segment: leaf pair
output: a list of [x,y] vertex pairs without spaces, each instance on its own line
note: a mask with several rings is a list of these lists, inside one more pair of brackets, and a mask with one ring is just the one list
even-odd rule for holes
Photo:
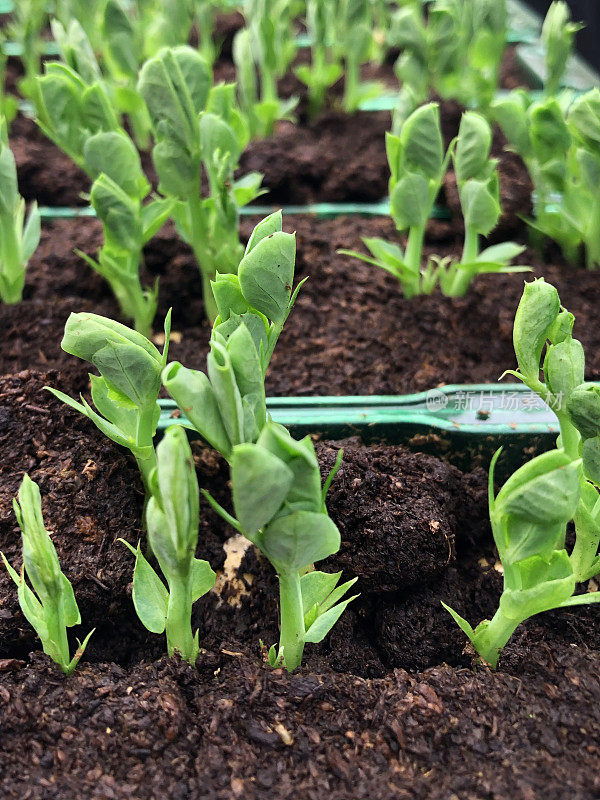
[[130,450],[138,462],[145,484],[148,489],[150,474],[156,463],[153,440],[160,416],[160,408],[157,401],[161,385],[161,374],[167,359],[170,328],[170,312],[165,321],[165,346],[162,354],[142,335],[112,320],[93,314],[71,314],[66,324],[61,347],[67,352],[89,362],[99,370],[100,376],[90,375],[94,410],[82,396],[80,402],[53,388],[48,389],[60,400],[89,418],[107,437]]

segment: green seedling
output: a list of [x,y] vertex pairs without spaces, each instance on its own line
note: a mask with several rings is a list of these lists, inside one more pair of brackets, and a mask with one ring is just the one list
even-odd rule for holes
[[[153,159],[159,178],[159,190],[164,196],[175,200],[173,214],[182,237],[192,247],[201,272],[207,317],[213,322],[218,312],[211,286],[217,272],[234,274],[243,254],[238,232],[239,208],[260,195],[261,176],[253,172],[236,181],[234,176],[243,148],[248,140],[248,132],[235,105],[235,86],[222,85],[212,88],[212,73],[206,61],[188,46],[162,50],[155,58],[148,60],[141,71],[138,88],[149,108],[156,144],[153,151]],[[201,189],[202,167],[208,176],[209,194],[203,198]]]
[[78,664],[94,631],[92,630],[79,645],[75,654],[71,659],[66,628],[81,624],[80,614],[71,583],[61,570],[56,550],[43,521],[40,490],[37,484],[25,475],[19,490],[18,499],[13,499],[13,506],[22,535],[23,565],[19,573],[8,562],[4,554],[0,554],[11,577],[17,586],[19,602],[22,612],[41,640],[44,652],[54,660],[66,675],[70,675]]
[[498,609],[492,619],[481,622],[475,629],[453,609],[443,604],[467,636],[482,659],[495,669],[501,652],[518,626],[534,615],[557,608],[569,607],[600,601],[600,592],[575,595],[576,581],[573,565],[565,548],[566,525],[577,512],[580,496],[579,477],[580,463],[561,450],[554,450],[537,457],[523,466],[512,475],[495,498],[493,484],[495,464],[500,452],[495,455],[490,468],[489,489],[490,518],[494,539],[502,565],[504,585]]
[[216,576],[208,562],[195,557],[198,538],[199,518],[199,491],[192,454],[185,430],[180,425],[169,428],[157,448],[157,465],[150,478],[151,494],[147,509],[148,541],[167,583],[167,587],[143,554],[139,544],[136,548],[121,540],[136,557],[133,581],[133,600],[139,619],[148,630],[157,634],[166,633],[169,656],[180,653],[180,657],[194,665],[199,653],[198,631],[192,632],[191,616],[193,604],[214,586]]
[[[398,231],[409,231],[406,248],[379,238],[366,238],[362,240],[372,255],[366,256],[356,251],[342,250],[338,251],[384,269],[398,279],[406,298],[432,293],[438,283],[442,292],[449,296],[465,295],[476,275],[488,273],[522,272],[529,268],[521,266],[510,266],[508,262],[521,253],[523,248],[509,241],[479,251],[479,237],[490,233],[500,218],[499,189],[496,160],[490,158],[491,129],[483,117],[473,112],[463,114],[458,138],[444,152],[438,104],[430,103],[412,113],[405,123],[399,136],[387,134],[386,142],[390,172],[390,210]],[[433,257],[422,267],[425,230],[451,158],[453,158],[465,224],[465,240],[461,260]]]
[[296,442],[283,427],[269,422],[263,429],[256,444],[247,443],[234,446],[230,460],[235,518],[226,512],[211,496],[204,492],[214,510],[257,547],[272,564],[277,573],[280,593],[280,638],[278,647],[272,646],[269,651],[269,662],[273,667],[282,665],[290,672],[300,666],[305,645],[322,641],[355,596],[343,598],[357,579],[338,585],[342,573],[330,574],[312,570],[312,565],[336,552],[340,546],[340,533],[328,515],[325,504],[327,490],[341,462],[341,455],[322,490],[319,466],[310,437]]
[[123,316],[133,321],[135,330],[150,338],[158,301],[158,278],[153,288],[143,288],[140,279],[140,269],[143,264],[143,248],[165,223],[173,210],[174,200],[155,198],[145,202],[151,187],[142,170],[138,151],[129,137],[122,131],[95,134],[85,143],[84,158],[95,178],[90,195],[91,204],[103,225],[104,243],[96,260],[78,251],[90,266],[107,280],[120,305]]
[[598,388],[585,382],[585,356],[581,342],[573,337],[574,316],[561,307],[557,290],[542,279],[527,284],[515,317],[513,338],[518,370],[508,372],[523,382],[553,410],[559,421],[561,431],[558,445],[573,462],[582,463],[578,472],[580,500],[574,515],[576,540],[571,556],[574,575],[578,582],[586,581],[600,571],[600,559],[597,554],[600,537],[600,505],[598,491],[600,487],[600,407]]
[[0,117],[0,300],[8,305],[21,302],[28,263],[39,243],[41,231],[40,215],[35,201],[31,207],[26,221],[25,218],[25,200],[19,195],[15,159],[9,146],[6,121]]

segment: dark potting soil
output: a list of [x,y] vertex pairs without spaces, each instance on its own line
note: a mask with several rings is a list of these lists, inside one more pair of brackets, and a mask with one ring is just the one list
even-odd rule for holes
[[[379,200],[386,194],[388,175],[385,151],[385,133],[390,127],[390,114],[386,112],[361,112],[351,116],[335,111],[327,111],[316,122],[300,126],[285,122],[279,123],[274,138],[250,143],[242,156],[239,175],[258,170],[264,175],[264,185],[270,192],[268,201],[294,203],[349,200],[364,201]],[[37,199],[40,204],[55,206],[81,206],[88,202],[81,196],[90,189],[90,181],[75,164],[39,131],[34,121],[21,115],[11,125],[10,142],[17,162],[20,191],[28,201]],[[156,184],[150,153],[143,155],[144,168],[150,180]]]
[[[597,668],[600,628],[594,607],[545,614],[522,626],[506,648],[497,673],[475,666],[463,635],[439,605],[443,598],[475,622],[494,611],[501,585],[486,519],[485,474],[481,471],[466,475],[434,458],[387,446],[366,448],[354,440],[316,445],[324,475],[332,466],[341,443],[346,455],[327,504],[342,533],[343,550],[321,566],[357,576],[361,595],[322,645],[307,647],[305,667],[292,676],[265,667],[258,643],[276,640],[277,586],[270,566],[249,549],[236,571],[222,547],[230,533],[203,501],[198,552],[220,570],[219,591],[199,600],[194,615],[203,648],[196,669],[163,656],[164,638],[146,633],[136,619],[130,597],[131,555],[116,540],[121,536],[134,543],[140,535],[141,488],[134,464],[87,421],[66,409],[41,389],[58,376],[29,372],[0,380],[0,547],[16,565],[21,543],[9,502],[26,469],[41,485],[46,520],[66,573],[73,583],[84,621],[78,634],[98,625],[83,662],[69,681],[39,652],[39,643],[17,608],[16,592],[3,571],[0,575],[0,787],[3,797],[47,800],[78,796],[110,800],[125,798],[282,798],[291,794],[309,798],[451,798],[507,800],[536,798],[589,800],[600,792],[597,768],[600,732],[596,711],[600,690]],[[196,442],[194,450],[199,482],[223,502],[227,494],[225,465],[212,451]]]
[[[452,299],[436,294],[405,300],[396,281],[381,270],[335,252],[340,248],[361,248],[361,236],[378,236],[401,241],[387,218],[345,217],[329,220],[296,215],[285,219],[284,229],[297,232],[297,281],[309,275],[275,351],[267,383],[269,395],[394,394],[425,390],[441,384],[495,382],[505,370],[515,367],[511,328],[524,281],[542,275],[556,286],[563,302],[576,316],[575,332],[586,348],[587,378],[600,379],[600,329],[597,324],[600,287],[597,273],[568,265],[552,250],[543,259],[529,249],[520,260],[535,267],[532,274],[478,277],[465,298]],[[92,311],[118,319],[119,311],[106,283],[72,252],[76,246],[93,255],[101,240],[100,226],[95,220],[79,219],[44,225],[41,246],[29,265],[24,302],[15,307],[0,306],[0,326],[4,335],[0,361],[0,375],[28,368],[59,369],[76,392],[87,387],[87,365],[59,350],[65,321],[70,311]],[[210,331],[203,319],[200,279],[190,251],[178,241],[173,228],[168,225],[147,248],[145,282],[161,276],[160,306],[155,325],[159,344],[162,320],[169,307],[173,307],[173,330],[170,357],[194,368],[204,369]],[[428,253],[457,254],[460,240],[459,223],[433,221],[428,232]],[[247,238],[256,219],[243,220],[242,237]]]

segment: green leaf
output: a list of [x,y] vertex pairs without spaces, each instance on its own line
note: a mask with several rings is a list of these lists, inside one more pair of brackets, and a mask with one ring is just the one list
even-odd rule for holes
[[600,434],[600,387],[593,384],[586,383],[579,386],[573,390],[567,404],[567,409],[571,420],[584,439],[594,438]]
[[595,484],[600,485],[600,437],[587,438],[583,443],[582,449],[583,467],[586,477],[594,482]]
[[581,342],[570,337],[559,343],[549,346],[544,364],[544,373],[546,382],[551,391],[564,407],[574,389],[583,383],[585,370],[585,354]]
[[119,185],[105,174],[101,174],[94,182],[90,197],[91,203],[98,217],[104,224],[104,231],[107,244],[127,252],[137,253],[142,247],[142,226],[139,202],[135,201],[121,189]]
[[303,610],[305,614],[313,608],[313,606],[322,604],[335,588],[341,578],[342,572],[332,574],[314,570],[304,574],[301,578],[301,587],[303,606]]
[[170,217],[174,207],[174,201],[171,199],[154,199],[153,201],[142,208],[142,238],[143,244],[147,244],[163,226]]
[[157,56],[147,61],[141,69],[138,85],[138,90],[146,101],[154,126],[159,130],[159,134],[178,141],[192,151],[199,145],[198,115],[206,104],[211,83],[211,72],[201,55],[186,45],[174,48],[166,48],[160,51]]
[[600,151],[600,92],[597,87],[575,99],[569,110],[568,118],[568,122],[572,130],[574,130],[581,141],[589,148],[597,153]]
[[286,317],[292,292],[296,250],[295,235],[282,232],[277,232],[260,240],[244,257],[239,265],[238,276],[243,294],[249,304],[277,324],[282,323]]
[[238,387],[230,356],[225,345],[213,335],[211,342],[211,348],[207,358],[207,372],[218,406],[224,428],[232,445],[241,444],[244,440],[243,415],[242,397]]
[[459,614],[449,606],[441,600],[441,604],[452,617],[456,623],[466,635],[471,642],[473,639],[475,632],[470,624]]
[[[256,349],[252,335],[246,325],[242,323],[236,329],[229,338],[226,346],[235,376],[235,380],[242,397],[254,394],[258,396],[264,395],[264,378],[258,353]],[[261,426],[266,423],[266,418]]]
[[280,517],[270,524],[257,536],[255,543],[271,562],[278,572],[289,572],[302,569],[337,552],[340,545],[340,534],[334,523],[326,514],[304,511],[299,511],[290,515]]
[[73,588],[71,583],[65,575],[61,571],[60,576],[60,594],[58,599],[58,603],[61,617],[67,627],[71,627],[81,623],[81,617],[75,597]]
[[565,523],[573,517],[579,498],[578,462],[573,460],[560,449],[544,453],[528,462],[516,471],[506,482],[496,497],[494,514],[515,516],[533,523],[550,525]]
[[159,190],[162,194],[180,199],[185,201],[198,193],[199,188],[198,163],[182,143],[171,139],[157,142],[153,151],[153,160],[159,179]]
[[81,643],[77,639],[78,647],[71,661],[64,671],[67,676],[72,674],[84,654],[91,637],[96,629],[92,629]]
[[190,568],[192,556],[196,549],[199,521],[199,489],[191,450],[185,429],[178,424],[168,428],[156,449],[157,465],[151,481],[152,496],[147,504],[146,517],[149,538],[152,550],[159,562],[162,571],[169,582],[179,581]]
[[161,634],[165,631],[169,598],[169,594],[163,583],[142,553],[139,542],[136,549],[121,539],[124,543],[136,557],[133,582],[133,590],[132,595],[135,608],[141,622],[151,633]]
[[393,188],[390,197],[390,210],[396,226],[400,230],[423,226],[429,217],[431,206],[429,198],[429,184],[423,175],[413,172],[407,172],[400,179]]
[[47,637],[47,629],[43,607],[32,591],[26,584],[23,569],[20,574],[10,565],[4,554],[0,552],[0,555],[8,572],[18,589],[18,598],[21,609],[25,617],[35,630],[42,641]]
[[584,594],[571,597],[561,603],[559,607],[570,607],[600,602],[600,592],[589,592]]
[[37,248],[39,244],[41,233],[41,217],[38,209],[37,202],[34,201],[31,206],[27,221],[23,231],[22,241],[21,245],[22,249],[22,257],[24,262],[27,263]]
[[428,103],[418,109],[407,119],[402,128],[400,138],[403,151],[403,157],[408,170],[422,173],[430,179],[439,179],[444,157],[439,110],[437,103]]
[[233,315],[242,315],[249,311],[250,307],[243,295],[237,275],[229,273],[223,274],[217,272],[216,277],[211,283],[211,285],[219,314],[219,319],[216,324],[218,329],[222,334],[223,330],[220,326],[221,322],[226,321]]
[[573,594],[575,587],[575,579],[571,563],[566,550],[558,550],[553,552],[548,559],[535,555],[515,565],[518,570],[523,588],[504,591],[500,601],[500,609],[508,618],[523,621],[536,614],[559,607]]
[[[321,614],[327,611],[339,602],[344,595],[348,592],[351,587],[355,585],[359,578],[354,578],[336,587],[326,599],[323,603],[320,604],[319,613]],[[358,596],[356,594],[352,599]]]
[[12,216],[15,212],[20,202],[20,196],[18,191],[16,165],[12,150],[3,142],[0,146],[0,213],[6,217]]
[[169,393],[197,431],[220,453],[227,459],[230,455],[232,446],[222,420],[218,402],[214,391],[207,376],[202,372],[188,369],[177,362],[171,362],[163,372],[163,384]]
[[248,241],[245,253],[247,254],[254,249],[255,246],[264,239],[274,234],[282,231],[282,211],[280,210],[268,216],[256,225]]
[[293,471],[293,481],[287,495],[287,504],[292,507],[309,511],[320,511],[322,507],[322,497],[320,471],[313,444],[309,436],[299,441],[295,440],[284,427],[272,422],[263,428],[257,443],[276,456]]
[[523,158],[528,158],[531,148],[529,130],[529,121],[527,111],[527,101],[521,94],[513,92],[510,97],[494,102],[492,106],[492,112],[495,119],[501,127],[504,134],[510,143]]
[[530,134],[532,143],[536,156],[542,164],[555,159],[564,159],[571,144],[571,136],[561,108],[556,99],[551,99],[535,106],[530,115]]
[[486,262],[507,263],[524,252],[526,248],[513,242],[505,242],[488,247],[481,251],[477,259],[479,261]]
[[525,284],[524,292],[516,313],[513,330],[513,340],[515,352],[520,370],[527,381],[539,381],[539,372],[541,355],[550,330],[560,312],[560,302],[557,290],[542,278]]
[[346,608],[358,595],[356,595],[337,604],[321,615],[316,619],[305,634],[304,640],[308,643],[320,643],[330,631],[338,620]]
[[261,187],[263,176],[261,173],[254,172],[248,173],[234,182],[233,187],[233,193],[236,205],[240,208],[246,206],[258,197],[269,192]]
[[501,213],[500,205],[497,198],[490,191],[489,182],[469,178],[463,185],[460,191],[461,204],[466,228],[475,230],[479,234],[487,236],[496,225]]
[[236,517],[250,539],[272,519],[284,503],[294,477],[292,470],[282,461],[263,447],[248,443],[234,447],[231,458],[231,473],[233,500]]
[[213,588],[216,578],[216,574],[212,569],[207,561],[204,560],[194,559],[192,563],[191,586],[191,601],[194,602],[203,596]]
[[468,180],[474,178],[483,179],[488,177],[485,173],[489,171],[489,156],[492,139],[491,129],[484,117],[473,112],[465,112],[462,116],[454,157],[456,175],[459,186]]
[[233,169],[239,158],[241,151],[235,131],[225,120],[215,114],[204,113],[200,119],[199,128],[201,140],[202,158],[208,169],[215,161],[217,154],[222,158],[226,155],[229,169]]
[[122,131],[109,131],[95,134],[86,141],[84,148],[84,156],[89,170],[93,178],[97,178],[103,172],[130,197],[136,199],[143,199],[148,193],[150,186],[142,170],[139,154],[131,139]]
[[404,265],[404,260],[405,256],[404,252],[400,246],[394,243],[389,242],[380,238],[372,238],[364,237],[363,242],[378,262],[383,262],[396,269],[400,270]]

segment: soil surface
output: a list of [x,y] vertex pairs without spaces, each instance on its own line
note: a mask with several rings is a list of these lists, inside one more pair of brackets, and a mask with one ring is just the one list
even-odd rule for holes
[[[381,270],[335,252],[340,248],[362,248],[361,236],[381,236],[401,243],[391,220],[384,218],[348,217],[326,220],[303,216],[286,217],[283,228],[297,232],[297,281],[309,275],[277,346],[268,377],[267,391],[273,396],[294,395],[391,394],[425,390],[441,384],[495,382],[504,371],[515,366],[511,328],[526,275],[489,276],[477,278],[466,298],[453,299],[435,295],[405,300],[396,281]],[[5,341],[0,356],[0,374],[17,372],[27,368],[67,370],[79,391],[87,386],[87,366],[59,350],[65,321],[70,311],[90,311],[118,318],[120,313],[106,283],[72,252],[77,247],[93,255],[101,242],[101,228],[95,220],[79,219],[44,225],[41,245],[29,265],[24,302],[16,307],[0,306],[0,324]],[[147,248],[145,282],[161,276],[160,306],[155,325],[159,344],[162,318],[172,306],[174,335],[169,356],[194,368],[204,369],[210,331],[203,319],[200,279],[190,251],[179,241],[172,226],[167,226]],[[534,268],[532,275],[543,276],[557,287],[564,305],[576,315],[575,333],[585,346],[589,380],[600,379],[600,330],[597,324],[600,287],[596,273],[565,264],[552,248],[542,257],[530,249],[520,259]],[[453,256],[459,253],[461,221],[433,221],[429,227],[427,253]],[[248,238],[256,219],[246,218],[241,225],[242,238]],[[526,236],[522,227],[516,239]]]
[[[97,625],[83,663],[69,681],[45,657],[18,608],[15,589],[0,572],[0,793],[7,798],[60,798],[78,796],[110,800],[125,798],[283,798],[291,794],[319,800],[326,794],[339,799],[371,798],[562,799],[589,800],[600,792],[596,766],[600,748],[598,656],[600,624],[593,607],[545,614],[522,626],[504,651],[497,674],[476,666],[462,634],[439,604],[443,598],[474,622],[493,613],[502,587],[486,518],[485,473],[465,475],[434,458],[387,446],[367,448],[354,440],[316,444],[324,476],[343,444],[346,455],[327,502],[343,538],[342,551],[319,566],[358,576],[361,594],[322,645],[307,647],[304,669],[291,676],[265,667],[258,642],[277,639],[277,585],[270,566],[250,548],[237,567],[223,547],[232,532],[202,503],[198,553],[220,571],[218,589],[197,603],[194,615],[203,649],[195,668],[163,656],[164,639],[145,632],[135,618],[130,598],[132,558],[116,538],[135,542],[140,535],[141,488],[134,465],[87,420],[66,409],[42,390],[58,376],[29,372],[0,380],[0,548],[18,566],[19,533],[9,504],[25,470],[41,484],[45,517],[66,573],[73,583],[84,621],[78,635]],[[226,503],[226,466],[208,447],[193,444],[199,483]]]

